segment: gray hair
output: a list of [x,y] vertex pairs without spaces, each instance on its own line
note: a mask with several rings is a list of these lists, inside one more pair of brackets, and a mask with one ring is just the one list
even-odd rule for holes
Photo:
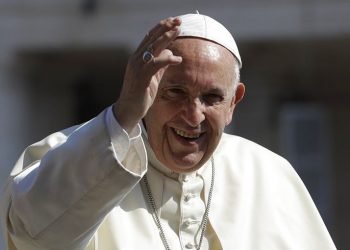
[[236,91],[236,89],[240,81],[240,65],[236,57],[234,57],[234,64],[233,69],[234,73],[233,80],[233,95]]

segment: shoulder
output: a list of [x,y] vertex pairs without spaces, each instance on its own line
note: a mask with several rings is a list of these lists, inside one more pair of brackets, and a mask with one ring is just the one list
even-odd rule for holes
[[[267,239],[281,235],[284,246],[306,246],[302,249],[317,249],[312,246],[317,245],[320,240],[326,242],[326,244],[331,245],[331,241],[314,204],[306,188],[293,168],[286,159],[271,151],[249,140],[236,136],[224,134],[217,149],[214,154],[214,157],[217,168],[216,172],[218,179],[214,206],[220,207],[220,217],[223,209],[226,209],[228,215],[225,220],[233,217],[241,220],[244,225],[252,225],[252,227],[247,226],[247,235],[255,231],[258,235]],[[293,240],[284,239],[280,231],[287,232],[291,235]],[[269,224],[270,231],[266,231],[263,226]],[[259,223],[250,223],[252,220]],[[280,249],[281,246],[275,246]]]
[[65,129],[58,132],[53,133],[49,135],[43,139],[27,147],[21,155],[17,161],[12,171],[11,170],[11,175],[15,175],[22,171],[26,167],[30,166],[31,164],[41,160],[41,159],[47,152],[56,147],[64,143],[67,139],[74,131],[81,126],[77,125]]
[[67,149],[73,151],[80,146],[87,146],[96,144],[96,138],[101,138],[109,142],[109,138],[105,123],[105,110],[98,115],[92,119],[84,123],[67,128],[49,135],[43,139],[27,147],[20,157],[16,163],[11,175],[15,175],[21,171],[25,168],[38,161],[39,161],[50,151],[57,148],[63,144],[67,146]]
[[242,157],[252,157],[255,159],[274,161],[278,161],[287,162],[283,157],[260,145],[254,142],[244,138],[237,136],[224,133],[218,146],[216,152],[221,157],[225,155],[234,156],[241,158]]
[[238,136],[224,134],[218,147],[214,155],[215,161],[223,171],[217,171],[220,176],[221,181],[227,185],[235,183],[237,189],[246,190],[242,193],[247,193],[251,192],[258,195],[263,189],[266,194],[272,194],[268,197],[275,197],[277,200],[284,200],[285,195],[291,197],[298,197],[298,191],[307,194],[306,188],[295,170],[287,160],[281,156],[256,143]]
[[227,167],[229,172],[233,171],[237,173],[254,174],[274,176],[279,175],[286,175],[290,177],[295,176],[295,172],[293,168],[287,160],[281,156],[262,146],[252,141],[235,135],[223,134],[223,135],[214,155],[221,163]]

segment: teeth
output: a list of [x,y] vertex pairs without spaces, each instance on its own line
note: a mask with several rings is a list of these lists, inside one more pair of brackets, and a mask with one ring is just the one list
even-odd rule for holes
[[200,134],[189,134],[183,131],[176,129],[174,129],[174,130],[176,134],[186,138],[194,139],[195,138],[199,138]]

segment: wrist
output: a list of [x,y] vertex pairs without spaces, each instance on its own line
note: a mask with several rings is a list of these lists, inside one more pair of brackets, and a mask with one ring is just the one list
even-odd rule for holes
[[139,120],[132,119],[132,117],[130,117],[130,112],[126,112],[128,111],[122,107],[117,101],[113,106],[112,109],[113,115],[123,129],[129,134],[134,130],[137,125],[139,121]]

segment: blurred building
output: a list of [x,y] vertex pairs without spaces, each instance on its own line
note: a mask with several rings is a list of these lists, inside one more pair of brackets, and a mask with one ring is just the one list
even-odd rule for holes
[[25,1],[3,0],[0,4],[0,182],[4,181],[16,159],[27,145],[42,138],[52,132],[92,118],[117,98],[123,79],[123,73],[128,57],[149,29],[162,18],[195,11],[215,17],[231,30],[237,40],[243,60],[242,81],[246,84],[247,92],[245,99],[239,106],[232,125],[226,131],[240,135],[257,142],[283,155],[292,162],[310,191],[339,249],[350,249],[350,239],[347,234],[350,223],[350,197],[347,193],[350,174],[346,159],[349,154],[350,100],[350,72],[347,68],[350,56],[350,2],[346,0],[294,0],[286,1],[268,0],[234,1],[224,0],[220,4],[212,1],[194,0],[172,3],[159,0],[142,1],[138,0],[83,0],[77,1],[29,0]]

